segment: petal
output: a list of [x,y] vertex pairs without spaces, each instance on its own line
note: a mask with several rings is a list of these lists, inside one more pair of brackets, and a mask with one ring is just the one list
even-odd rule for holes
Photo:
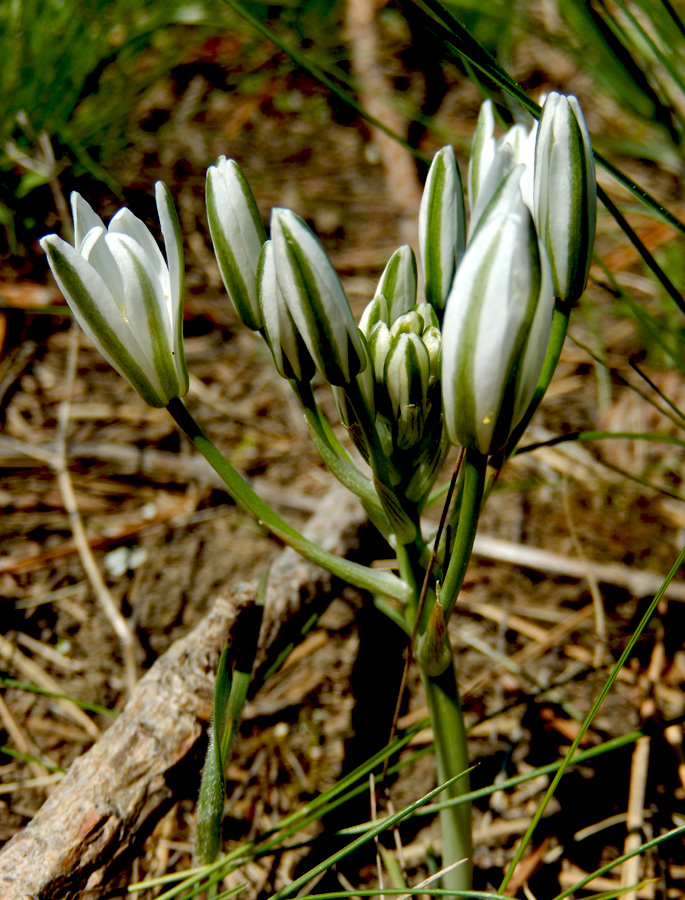
[[100,274],[66,242],[56,236],[52,235],[44,238],[40,242],[47,255],[53,274],[75,317],[92,342],[113,367],[128,380],[148,404],[155,406],[165,406],[160,384],[144,352],[121,315],[121,311]]
[[529,133],[523,124],[518,123],[511,127],[500,140],[499,144],[508,144],[513,148],[515,164],[519,164],[525,161],[526,152]]
[[107,286],[118,307],[122,307],[125,301],[123,284],[120,271],[105,239],[106,231],[102,225],[90,230],[81,243],[79,251],[81,256],[98,272]]
[[540,290],[533,320],[528,333],[521,371],[517,387],[516,404],[512,424],[514,428],[520,422],[531,401],[537,385],[548,347],[552,324],[554,308],[554,294],[550,266],[544,247],[538,243],[541,273]]
[[366,356],[342,285],[321,243],[302,219],[290,210],[276,208],[272,212],[271,229],[277,275],[287,305],[298,329],[317,365],[331,384],[346,384],[366,366]]
[[494,127],[494,115],[492,102],[488,99],[484,101],[479,112],[478,121],[474,135],[468,173],[469,204],[472,212],[477,201],[481,186],[494,158],[495,152]]
[[[503,177],[489,201],[479,216],[471,236],[472,242],[476,234],[489,220],[519,209],[523,198],[522,183],[526,170],[524,165],[518,165]],[[481,196],[485,196],[486,190]]]
[[186,384],[184,395],[188,390],[188,378],[183,339],[184,262],[182,233],[176,209],[169,188],[160,180],[155,186],[155,193],[159,218],[166,252],[168,271],[168,281],[170,290],[169,311],[172,328],[172,340],[171,345],[179,381]]
[[542,241],[547,250],[551,262],[555,293],[562,299],[576,299],[584,290],[591,261],[596,221],[596,188],[593,156],[589,135],[576,99],[550,93],[542,112],[536,146],[534,197],[535,218]]
[[206,183],[206,203],[209,226],[216,257],[226,289],[240,319],[249,329],[258,330],[261,326],[257,289],[256,276],[259,258],[266,236],[257,205],[246,178],[235,161],[221,157],[216,164],[208,169]]
[[447,145],[437,153],[431,165],[422,196],[419,215],[419,243],[424,272],[426,300],[438,310],[443,310],[456,269],[465,247],[465,215],[463,191],[458,165],[452,147]]
[[272,241],[267,241],[263,246],[257,275],[258,297],[264,335],[271,350],[276,368],[283,378],[294,379],[299,382],[312,380],[315,370],[314,363],[297,331],[282,294],[276,275],[274,263]]
[[150,273],[154,272],[165,296],[170,296],[169,275],[166,263],[159,247],[145,223],[133,214],[130,210],[123,208],[116,213],[109,223],[108,232],[113,235],[126,235],[138,244],[143,254],[146,258],[145,269]]
[[482,214],[489,204],[503,180],[515,167],[514,151],[512,145],[505,143],[498,145],[491,164],[486,173],[482,175],[476,202],[471,207],[471,216],[469,224],[469,241],[473,235]]
[[359,329],[367,339],[371,331],[379,321],[389,325],[389,313],[387,300],[383,294],[377,292],[372,301],[366,306],[359,323]]
[[71,197],[71,204],[74,227],[74,245],[77,250],[80,250],[81,245],[87,233],[93,228],[100,227],[104,229],[104,223],[101,218],[97,215],[89,204],[76,192],[72,192]]
[[[448,300],[443,330],[442,361],[443,399],[448,432],[453,442],[478,448],[482,453],[489,454],[500,448],[508,438],[516,408],[516,387],[520,379],[524,354],[540,292],[539,252],[531,217],[521,200],[519,210],[492,218],[479,229],[464,256]],[[526,370],[526,378],[532,378],[530,370]]]
[[167,300],[155,271],[149,269],[149,257],[138,242],[127,234],[110,232],[105,237],[122,275],[126,301],[122,314],[132,332],[136,336],[147,359],[156,373],[167,400],[182,395],[183,385],[179,380],[172,350],[172,324],[168,316]]
[[386,299],[388,310],[387,319],[389,324],[414,306],[417,298],[417,267],[414,253],[409,245],[403,245],[394,252],[384,269],[375,293],[376,298],[381,295]]

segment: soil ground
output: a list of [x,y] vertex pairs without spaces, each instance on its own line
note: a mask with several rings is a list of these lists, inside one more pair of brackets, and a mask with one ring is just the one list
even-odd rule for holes
[[[187,252],[186,349],[192,382],[189,405],[208,433],[261,494],[295,525],[303,524],[332,480],[314,453],[289,387],[276,375],[264,343],[241,326],[225,295],[210,247],[203,202],[204,171],[221,153],[239,160],[252,186],[265,220],[272,205],[290,206],[310,221],[325,243],[358,317],[397,243],[397,210],[387,188],[387,173],[367,125],[341,111],[306,73],[291,70],[266,41],[241,54],[247,39],[235,33],[163,79],[135,115],[135,141],[116,167],[130,205],[141,217],[153,216],[150,188],[159,177],[170,185],[180,211]],[[539,548],[551,555],[538,563],[502,561],[505,544],[475,554],[452,631],[471,742],[475,786],[549,762],[564,753],[646,606],[676,558],[685,525],[685,506],[673,495],[682,489],[682,453],[677,447],[615,442],[562,445],[524,455],[508,465],[483,517],[481,533],[515,548]],[[86,533],[113,595],[136,630],[139,674],[205,612],[223,586],[259,576],[279,547],[239,510],[191,452],[165,411],[148,409],[81,336],[67,429],[69,469]],[[2,277],[14,307],[2,313],[7,328],[0,374],[3,432],[0,447],[0,497],[4,506],[0,585],[3,632],[13,657],[2,655],[6,676],[32,682],[29,659],[67,695],[117,711],[125,703],[125,679],[118,642],[84,574],[57,481],[44,452],[54,448],[65,385],[70,320],[32,309],[32,298],[59,300],[38,254],[34,269]],[[401,642],[365,597],[351,591],[334,601],[294,663],[271,681],[249,705],[229,776],[226,845],[267,828],[385,742],[401,669]],[[631,746],[577,770],[564,780],[534,840],[530,890],[542,899],[622,852],[631,779]],[[63,770],[90,746],[94,737],[50,700],[17,687],[6,687],[0,702],[0,742],[15,754],[0,756],[0,840],[7,840],[30,820]],[[663,602],[586,737],[587,746],[685,713],[682,584],[678,598]],[[554,383],[531,428],[530,440],[581,430],[671,431],[667,420],[569,340]],[[495,886],[548,783],[545,777],[478,803],[476,811],[476,887]],[[602,352],[622,375],[640,384],[627,361],[644,358],[644,335],[595,280],[574,315],[571,337]],[[644,799],[646,835],[657,834],[682,820],[682,725],[667,739],[655,728]],[[120,884],[191,865],[195,784],[159,825]],[[471,84],[453,70],[437,123],[452,134],[463,167],[480,100]],[[604,215],[597,248],[642,304],[657,307],[660,301]],[[682,844],[667,844],[643,869],[657,878],[656,897],[682,897],[685,860]],[[252,897],[283,883],[298,869],[303,850],[254,864],[246,874]],[[392,796],[396,808],[434,786],[432,758],[426,755],[394,782]],[[402,834],[408,878],[418,882],[435,830],[417,827]],[[592,130],[605,130],[614,111],[594,108],[582,77],[570,71],[564,89],[580,94]],[[252,92],[218,90],[211,73],[239,74],[252,68],[264,75]],[[647,360],[648,374],[675,403],[684,399],[683,379]],[[412,674],[399,725],[403,728],[425,715],[424,700]],[[341,871],[354,886],[373,880],[373,858],[352,859]],[[421,93],[420,75],[401,69],[398,50],[387,35],[390,73]],[[90,196],[87,181],[77,185],[107,219],[120,204],[111,196]],[[369,809],[354,809],[325,824],[324,832],[370,817]],[[540,77],[534,55],[517,63],[520,82]],[[606,614],[606,640],[597,642],[596,605]],[[114,572],[112,551],[140,552]],[[317,395],[335,423],[335,406],[322,383]],[[420,147],[428,156],[441,145],[432,132]],[[655,574],[640,590],[631,579],[637,571]],[[658,490],[630,479],[624,472],[648,477]],[[621,564],[610,579],[595,564]],[[58,228],[55,214],[46,216],[46,232]],[[103,730],[110,719],[95,715],[92,720]],[[422,732],[414,746],[428,745],[430,735]]]

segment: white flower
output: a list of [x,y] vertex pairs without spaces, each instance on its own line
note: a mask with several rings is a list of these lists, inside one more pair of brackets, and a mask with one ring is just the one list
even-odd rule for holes
[[74,223],[75,247],[55,235],[48,235],[41,240],[54,276],[76,319],[102,354],[121,375],[126,378],[148,404],[158,407],[166,406],[171,399],[185,396],[189,387],[183,345],[183,249],[179,223],[169,190],[161,181],[154,188],[167,259],[166,263],[156,242],[143,222],[126,209],[120,210],[112,219],[108,228],[85,200],[75,192],[71,198]]
[[492,102],[488,99],[483,102],[480,109],[477,124],[472,143],[468,174],[468,190],[470,210],[473,212],[484,180],[494,159],[496,148],[496,142],[494,136],[494,115]]
[[464,251],[466,234],[464,201],[462,183],[454,151],[451,146],[445,146],[436,154],[430,168],[421,200],[419,218],[419,242],[424,274],[426,300],[437,310],[443,310],[455,272]]
[[548,261],[539,244],[531,216],[519,193],[509,211],[490,217],[476,232],[466,251],[458,270],[447,303],[442,332],[441,377],[445,423],[451,442],[491,455],[504,446],[512,430],[522,418],[532,398],[547,349],[554,305]]
[[279,285],[288,308],[298,330],[318,368],[331,385],[349,384],[366,366],[366,355],[342,285],[321,243],[300,217],[288,209],[274,208],[271,217],[271,237],[274,249],[274,265]]
[[377,287],[375,297],[381,296],[385,298],[388,310],[387,323],[391,324],[397,318],[405,313],[416,304],[417,294],[417,267],[414,253],[409,245],[403,245],[394,252],[386,266]]
[[206,185],[206,203],[209,226],[216,257],[225,287],[241,321],[253,330],[259,330],[262,325],[257,296],[256,275],[261,249],[266,237],[258,208],[248,182],[236,162],[222,157],[207,170]]
[[596,189],[595,170],[590,137],[576,97],[550,93],[545,101],[537,133],[534,185],[535,218],[542,243],[546,248],[551,262],[555,296],[563,300],[576,300],[582,293],[586,284],[592,256],[596,224]]
[[273,256],[273,246],[271,241],[267,241],[263,246],[257,274],[258,296],[262,328],[266,340],[271,350],[275,365],[280,375],[284,378],[299,382],[310,381],[315,371],[315,365],[297,329],[283,297],[276,275]]
[[515,124],[497,141],[494,137],[494,118],[492,102],[487,99],[482,105],[472,145],[472,154],[469,167],[469,197],[471,212],[469,235],[473,234],[483,212],[490,202],[502,180],[517,166],[523,166],[521,178],[521,189],[524,201],[533,212],[533,180],[537,126],[536,121],[530,130],[521,124]]

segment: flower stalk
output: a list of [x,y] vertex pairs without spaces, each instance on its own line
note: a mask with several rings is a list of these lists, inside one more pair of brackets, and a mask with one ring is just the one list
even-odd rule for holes
[[299,552],[303,557],[363,590],[392,597],[403,603],[409,600],[412,592],[401,580],[389,573],[381,572],[336,556],[323,550],[300,534],[272,510],[244,480],[206,435],[180,399],[173,399],[166,407],[179,427],[222,479],[229,493],[238,505],[252,515],[270,531]]

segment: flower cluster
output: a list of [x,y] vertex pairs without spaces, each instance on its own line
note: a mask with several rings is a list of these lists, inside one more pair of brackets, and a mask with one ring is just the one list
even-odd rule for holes
[[[518,124],[496,141],[494,111],[489,100],[483,104],[476,129],[467,180],[469,219],[458,165],[452,147],[444,147],[433,159],[419,211],[419,238],[425,301],[419,299],[416,257],[409,246],[399,248],[385,267],[375,294],[357,326],[341,283],[319,240],[302,219],[286,208],[272,210],[269,241],[250,187],[236,163],[222,157],[208,170],[206,194],[209,226],[223,282],[242,322],[265,337],[280,375],[292,382],[302,399],[316,370],[333,387],[343,421],[371,467],[381,503],[392,523],[402,522],[406,504],[419,508],[441,464],[449,441],[489,456],[505,448],[512,433],[530,412],[547,351],[556,298],[566,305],[579,297],[587,281],[595,230],[596,188],[590,139],[576,98],[549,94],[538,125],[529,130]],[[41,241],[55,276],[76,317],[101,352],[150,405],[163,406],[187,393],[188,383],[182,344],[183,252],[178,220],[167,188],[159,182],[155,189],[167,261],[145,225],[126,209],[116,213],[108,228],[79,195],[72,196],[75,231],[74,247],[52,234]],[[321,446],[334,447],[332,436],[322,432]]]

